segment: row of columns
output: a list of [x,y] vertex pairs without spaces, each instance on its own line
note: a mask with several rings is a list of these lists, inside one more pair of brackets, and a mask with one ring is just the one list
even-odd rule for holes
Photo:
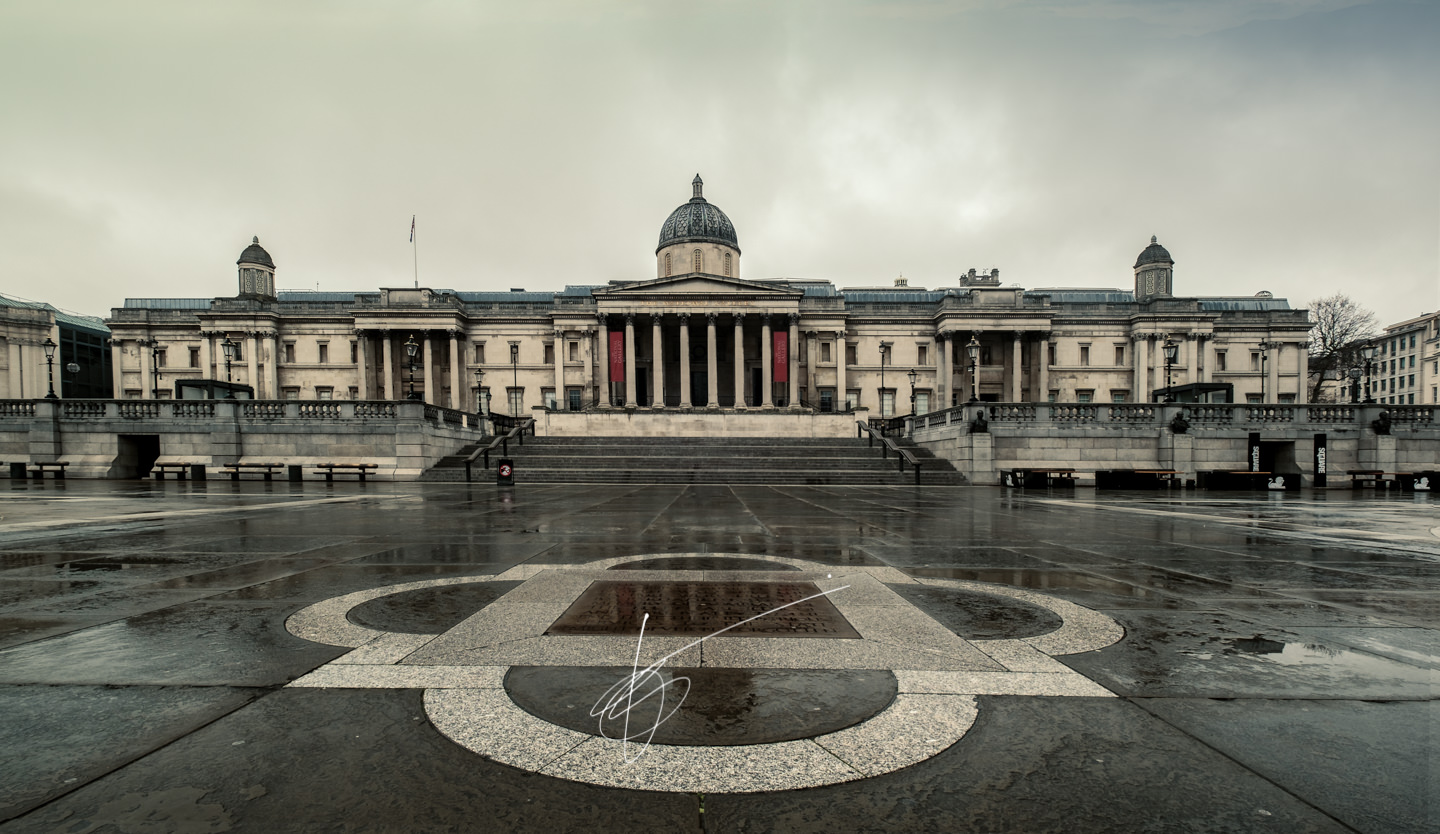
[[[664,312],[651,313],[652,407],[664,408],[665,375],[663,323]],[[679,318],[679,407],[693,408],[691,393],[690,334],[690,312],[672,313]],[[719,375],[717,321],[719,313],[706,313],[707,403],[712,406],[719,404]],[[625,313],[624,320],[625,403],[637,403],[636,346],[635,313]],[[762,407],[774,408],[771,315],[760,315],[761,335]],[[744,330],[746,314],[733,314],[734,340],[733,354],[735,407],[744,408],[744,373],[745,369]],[[795,346],[798,341],[798,315],[789,313],[787,345],[788,403],[799,404],[799,361]],[[609,350],[610,338],[609,315],[602,314],[598,317],[600,342],[604,351],[599,367],[602,404],[614,407],[609,376],[610,361]]]
[[[403,390],[408,384],[408,357],[404,345],[413,336],[421,347],[415,361],[422,374],[422,400],[427,403],[468,411],[469,403],[461,399],[466,389],[464,374],[467,364],[463,357],[462,331],[454,328],[445,331],[411,330],[357,330],[358,396],[361,400],[375,398],[386,400],[402,399],[408,394]],[[443,377],[437,376],[436,339],[448,339],[450,396],[447,402],[438,402]],[[371,338],[379,339],[381,343],[378,390],[371,391]]]

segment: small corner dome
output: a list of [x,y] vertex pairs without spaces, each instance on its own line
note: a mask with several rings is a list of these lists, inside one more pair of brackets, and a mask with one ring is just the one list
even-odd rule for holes
[[252,244],[244,249],[236,263],[241,264],[249,263],[264,266],[274,270],[275,265],[270,255],[258,242],[258,236],[252,238]]
[[689,202],[678,207],[671,213],[662,226],[656,252],[672,244],[687,242],[707,242],[727,245],[739,251],[737,236],[732,223],[722,210],[707,201],[702,194],[703,182],[698,174],[692,182],[693,195]]
[[1152,236],[1150,244],[1140,253],[1135,264],[1135,269],[1148,264],[1160,263],[1171,265],[1175,264],[1169,252],[1157,242],[1156,236]]

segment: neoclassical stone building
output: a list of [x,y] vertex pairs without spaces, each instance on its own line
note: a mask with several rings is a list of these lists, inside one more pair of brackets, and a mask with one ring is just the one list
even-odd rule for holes
[[[744,280],[738,236],[728,216],[704,197],[698,175],[690,198],[661,225],[654,278],[541,292],[475,292],[425,288],[386,288],[366,292],[277,292],[275,261],[256,239],[239,256],[238,294],[217,298],[131,299],[111,314],[114,389],[120,397],[167,396],[178,378],[228,379],[255,386],[257,398],[420,399],[471,412],[488,406],[495,412],[525,414],[532,408],[761,409],[866,407],[872,414],[910,414],[913,374],[914,411],[924,413],[967,401],[1151,402],[1166,388],[1165,342],[1175,345],[1170,384],[1182,398],[1233,396],[1236,401],[1304,402],[1309,315],[1264,292],[1252,297],[1177,296],[1173,258],[1153,237],[1133,265],[1133,289],[1027,289],[1001,285],[998,272],[961,274],[950,287],[838,288],[826,280]],[[237,348],[228,366],[222,347],[227,340]]]

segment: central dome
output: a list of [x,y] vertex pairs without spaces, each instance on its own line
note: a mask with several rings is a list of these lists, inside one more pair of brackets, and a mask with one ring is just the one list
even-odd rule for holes
[[693,196],[689,202],[680,206],[671,213],[662,226],[656,252],[673,244],[691,242],[704,242],[725,244],[739,251],[737,236],[730,219],[716,206],[707,202],[702,195],[703,182],[698,174],[692,182]]

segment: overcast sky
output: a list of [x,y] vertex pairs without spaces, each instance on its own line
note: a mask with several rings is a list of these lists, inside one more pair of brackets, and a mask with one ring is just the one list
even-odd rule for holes
[[[275,259],[280,289],[366,290],[411,284],[417,254],[420,285],[463,290],[532,289],[652,278],[658,229],[701,173],[707,197],[733,220],[743,253],[742,277],[827,279],[842,287],[889,285],[902,273],[912,286],[953,287],[966,269],[1001,267],[1002,281],[1028,287],[1132,287],[1134,258],[1155,234],[1175,257],[1177,295],[1250,295],[1266,289],[1298,306],[1339,290],[1391,323],[1440,307],[1440,4],[1430,0],[958,0],[682,3],[671,0],[153,2],[149,0],[43,3],[0,0],[0,291],[100,316],[130,297],[212,297],[236,293],[234,259],[255,234]],[[418,216],[418,252],[408,242],[412,213]]]

